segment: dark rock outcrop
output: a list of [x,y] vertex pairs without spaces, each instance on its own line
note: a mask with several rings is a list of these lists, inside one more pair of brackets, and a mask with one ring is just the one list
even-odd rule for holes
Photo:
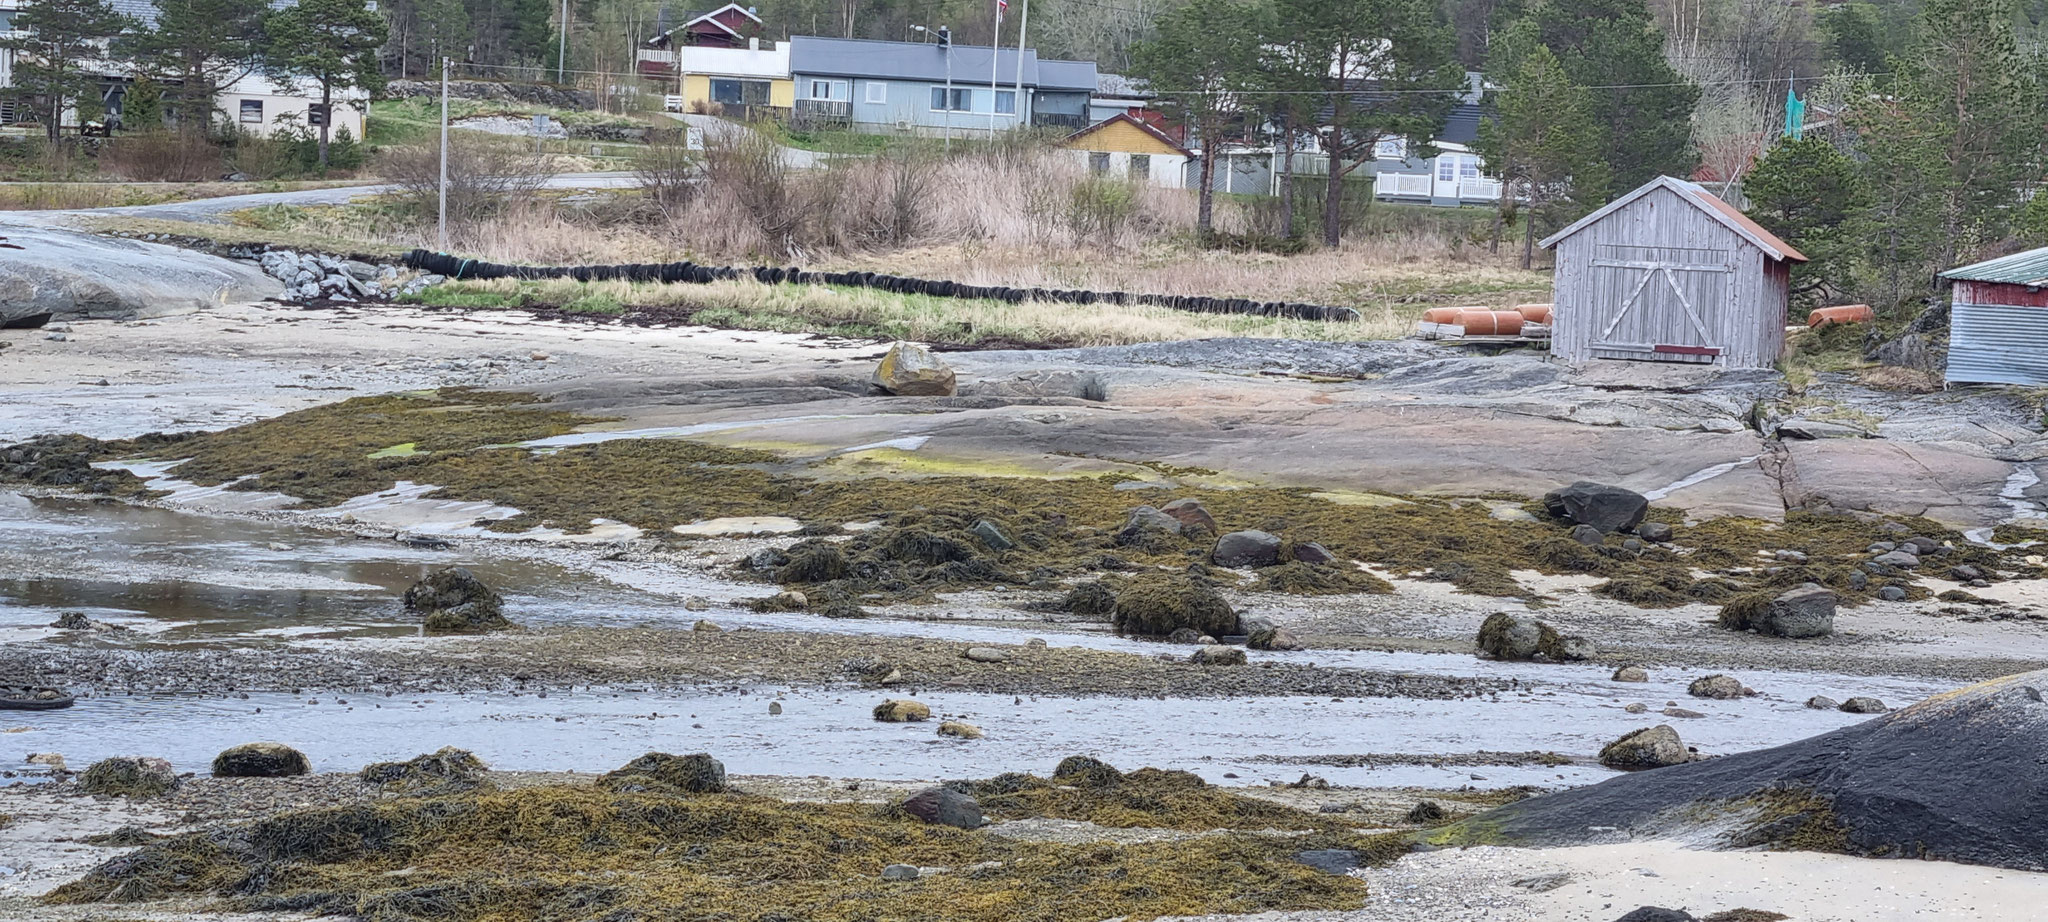
[[972,795],[944,786],[936,786],[923,789],[911,795],[898,805],[904,813],[931,824],[950,826],[963,829],[975,829],[985,824],[985,820],[979,802]]
[[480,633],[509,629],[514,625],[503,616],[502,599],[464,567],[452,567],[436,571],[409,588],[402,598],[407,613],[420,616],[426,629],[434,633]]
[[722,793],[728,790],[725,768],[720,761],[706,753],[679,755],[650,751],[602,777],[601,783],[613,790],[625,792],[650,792],[676,794]]
[[1546,509],[1552,516],[1571,524],[1592,526],[1606,533],[1627,532],[1641,524],[1648,509],[1648,500],[1640,494],[1624,488],[1584,481],[1548,493],[1544,498]]
[[217,777],[287,777],[310,773],[310,762],[302,752],[283,744],[272,742],[254,742],[229,748],[216,756],[211,765],[212,774]]

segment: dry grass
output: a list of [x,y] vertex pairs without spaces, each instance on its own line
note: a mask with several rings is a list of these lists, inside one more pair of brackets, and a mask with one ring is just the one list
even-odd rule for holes
[[151,205],[244,194],[354,185],[356,181],[338,180],[333,181],[280,182],[276,181],[230,183],[226,182],[143,183],[111,182],[0,183],[0,210],[70,210]]
[[1409,321],[1393,318],[1356,323],[1293,320],[1246,316],[1196,314],[1155,307],[1088,306],[1036,301],[1022,303],[895,294],[877,290],[825,286],[765,285],[745,279],[705,285],[672,285],[556,280],[533,282],[498,279],[448,283],[422,296],[427,303],[472,307],[567,306],[574,312],[608,314],[620,307],[677,312],[691,321],[717,327],[792,332],[825,332],[856,337],[971,345],[1006,342],[1076,346],[1093,346],[1225,337],[1247,337],[1328,340],[1384,339],[1407,333]]

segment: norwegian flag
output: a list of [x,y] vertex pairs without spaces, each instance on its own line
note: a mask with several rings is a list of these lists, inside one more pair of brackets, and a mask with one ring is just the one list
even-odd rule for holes
[[996,14],[999,21],[1006,16],[1009,6],[1008,0],[996,0]]

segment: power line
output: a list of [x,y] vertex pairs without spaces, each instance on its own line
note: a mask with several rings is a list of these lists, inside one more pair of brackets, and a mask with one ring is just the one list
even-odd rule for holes
[[[1281,96],[1363,96],[1386,95],[1444,95],[1464,92],[1466,87],[1455,88],[1405,89],[1362,88],[1338,90],[1286,90],[1264,91],[1216,90],[1149,90],[1156,96]],[[1687,87],[1706,87],[1781,83],[1791,79],[1813,80],[1818,78],[1769,77],[1763,78],[1700,82],[1690,81],[1586,86],[1581,89],[1600,91]],[[1890,72],[1837,75],[1851,77],[1887,77],[1896,75]],[[1507,88],[1494,87],[1489,91],[1500,92]]]

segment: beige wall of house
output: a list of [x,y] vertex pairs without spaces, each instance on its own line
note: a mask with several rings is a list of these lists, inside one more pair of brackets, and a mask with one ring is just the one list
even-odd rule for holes
[[[318,90],[279,87],[260,77],[249,76],[227,87],[217,97],[216,108],[230,124],[254,134],[267,136],[285,123],[309,127],[308,112],[318,102]],[[364,120],[368,102],[359,94],[335,97],[331,135],[345,127],[358,142],[365,138]]]

